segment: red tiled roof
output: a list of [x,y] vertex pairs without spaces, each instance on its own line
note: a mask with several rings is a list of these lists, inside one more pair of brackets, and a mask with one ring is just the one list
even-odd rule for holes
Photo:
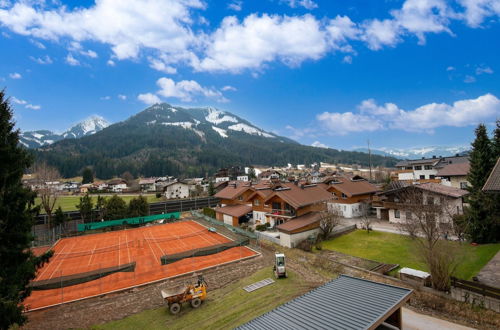
[[313,212],[297,217],[282,224],[277,226],[277,230],[284,232],[291,232],[308,226],[312,224],[317,223],[319,227],[319,225],[320,217],[321,219],[320,213],[316,212]]
[[463,163],[455,163],[449,164],[438,170],[436,176],[465,176],[469,173],[470,166],[469,162],[465,162]]
[[500,192],[500,158],[498,158],[496,163],[485,184],[483,187],[483,191],[490,192]]
[[336,176],[327,180],[326,179],[322,185],[325,189],[327,189],[332,186],[349,197],[360,195],[375,193],[380,190],[377,187],[365,180],[352,180],[346,177],[342,176]]
[[320,186],[316,185],[309,185],[302,188],[297,185],[293,183],[282,183],[284,190],[274,190],[265,200],[265,202],[272,198],[274,195],[279,197],[295,208],[298,208],[332,199],[332,195]]
[[241,181],[242,182],[238,181],[237,182],[229,183],[228,186],[223,189],[213,196],[215,197],[223,199],[234,199],[240,195],[244,192],[249,189],[254,190],[248,182],[245,183]]
[[226,214],[231,216],[240,217],[252,211],[252,207],[247,205],[241,204],[237,205],[230,205],[222,207],[219,207],[215,208],[215,211],[221,213]]
[[459,198],[464,196],[468,194],[468,192],[459,188],[451,187],[436,183],[425,183],[416,185],[413,186],[419,189],[436,193],[452,197]]

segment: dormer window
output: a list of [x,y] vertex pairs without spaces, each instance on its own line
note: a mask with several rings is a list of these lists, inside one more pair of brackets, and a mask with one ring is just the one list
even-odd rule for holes
[[243,196],[239,196],[238,199],[239,201],[243,201]]
[[347,199],[347,194],[346,196],[343,192],[342,195],[341,195],[343,199]]
[[259,199],[255,199],[254,201],[254,205],[257,206],[261,205],[260,204],[260,203]]

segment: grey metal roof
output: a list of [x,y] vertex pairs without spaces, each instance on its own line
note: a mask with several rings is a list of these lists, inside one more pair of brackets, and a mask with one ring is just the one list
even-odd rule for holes
[[341,276],[301,296],[241,326],[237,329],[340,329],[367,329],[374,325],[388,314],[393,308],[406,301],[412,290],[344,275]]

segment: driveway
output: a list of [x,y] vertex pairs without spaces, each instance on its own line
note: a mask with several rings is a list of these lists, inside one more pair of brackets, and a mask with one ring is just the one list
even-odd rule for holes
[[444,320],[426,315],[420,314],[406,308],[402,308],[403,328],[405,330],[421,330],[425,329],[454,330],[459,330],[474,329],[468,327],[457,324]]

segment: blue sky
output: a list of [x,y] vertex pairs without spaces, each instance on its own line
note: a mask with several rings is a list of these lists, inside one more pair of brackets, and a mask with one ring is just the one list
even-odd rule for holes
[[232,112],[265,129],[309,145],[314,143],[344,149],[365,145],[368,138],[375,147],[403,148],[435,145],[469,145],[475,125],[481,121],[492,127],[495,119],[500,117],[500,0],[419,0],[393,1],[351,0],[346,1],[300,0],[225,1],[182,0],[63,1],[39,0],[16,1],[0,0],[0,86],[5,86],[14,106],[17,125],[23,130],[48,128],[59,132],[90,115],[97,114],[112,122],[120,121],[158,101],[187,106],[209,105]]

